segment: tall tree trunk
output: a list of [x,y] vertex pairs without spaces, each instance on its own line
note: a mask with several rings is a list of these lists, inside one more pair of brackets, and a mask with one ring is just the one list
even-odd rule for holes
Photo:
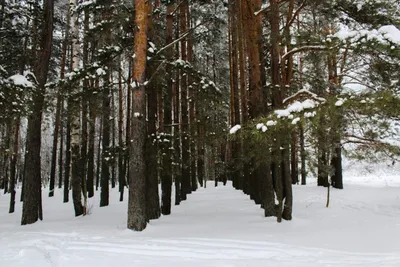
[[291,134],[291,174],[292,184],[297,184],[299,183],[298,170],[298,160],[297,141],[297,134],[295,130],[293,130]]
[[[70,116],[71,140],[71,161],[72,165],[71,170],[71,178],[72,194],[75,216],[79,216],[85,213],[85,210],[82,204],[82,199],[81,195],[82,191],[82,178],[80,154],[80,137],[81,133],[80,130],[81,126],[80,117],[80,95],[79,84],[75,83],[72,87],[73,88],[68,98],[68,112]],[[74,70],[79,67],[79,54],[80,52],[78,15],[75,10],[78,3],[77,0],[71,0],[70,3],[72,43],[72,56],[71,69]]]
[[[57,155],[58,137],[60,130],[62,105],[63,103],[63,92],[60,91],[62,90],[60,87],[57,97],[55,120],[54,129],[52,154],[50,175],[49,196],[50,197],[54,196],[55,179],[57,159]],[[70,10],[68,7],[67,16],[67,22],[65,28],[65,36],[62,44],[61,65],[60,75],[60,79],[64,79],[65,75],[65,71],[67,54],[67,49],[69,36],[70,18]],[[61,188],[60,176],[59,178],[59,188]],[[62,174],[62,170],[59,174]]]
[[[180,73],[181,71],[177,69],[175,73],[176,75],[175,81],[172,88],[173,100],[173,122],[174,128],[173,126],[174,149],[174,164],[173,168],[175,187],[175,205],[179,205],[182,199],[181,192],[182,170],[181,139],[180,134],[181,130],[181,126],[180,103]],[[177,42],[175,52],[176,50],[176,58],[179,58],[179,44]],[[176,32],[176,40],[179,36],[179,27],[177,27]]]
[[[112,132],[111,123],[111,95],[113,83],[111,75],[112,71],[111,60],[110,58],[106,64],[107,68],[103,77],[102,104],[102,111],[103,109],[102,118],[103,123],[102,132],[102,140],[101,173],[101,184],[100,203],[100,207],[107,206],[109,205],[109,200],[110,174],[110,169],[112,162],[112,158],[110,146],[111,130]],[[105,33],[103,45],[106,46],[110,45],[112,36],[111,29],[107,28]],[[108,19],[112,18],[112,6],[106,6],[106,7],[102,14],[103,19]]]
[[129,61],[128,80],[128,85],[126,101],[127,101],[126,116],[126,135],[125,146],[126,148],[124,160],[124,173],[128,173],[128,178],[125,178],[125,183],[129,185],[129,160],[131,131],[131,117],[132,95],[131,97],[132,91],[131,85],[132,75],[132,61],[131,57],[129,57]]
[[[192,82],[192,75],[190,74],[188,75],[189,111],[190,133],[189,143],[190,151],[190,177],[191,191],[196,191],[198,187],[198,184],[196,170],[196,128],[195,105],[195,95],[194,88]],[[189,63],[193,63],[193,48],[192,39],[189,35],[187,42],[187,48],[188,52],[187,57]],[[191,21],[190,8],[187,4],[187,28],[190,29],[191,27]]]
[[[168,64],[166,68],[167,85],[166,92],[164,96],[164,101],[163,105],[164,109],[163,116],[164,114],[163,122],[160,126],[160,130],[164,135],[169,142],[163,144],[162,163],[161,181],[162,195],[162,200],[161,211],[163,215],[169,215],[171,212],[171,203],[172,173],[173,153],[171,153],[171,149],[173,149],[172,138],[172,118],[173,90],[174,83],[173,78],[173,72],[172,67]],[[172,42],[173,26],[173,16],[174,4],[171,2],[169,2],[167,8],[166,35],[166,44],[170,44]],[[172,61],[173,55],[173,45],[167,50],[167,56],[168,60]]]
[[[337,114],[334,114],[335,118],[332,120],[338,121],[337,125],[335,125],[335,129],[331,129],[332,133],[331,135],[333,138],[332,145],[331,168],[333,169],[333,173],[331,179],[332,186],[338,189],[343,189],[342,159],[341,137],[342,135],[342,123],[343,119],[341,107],[337,107]],[[331,95],[337,95],[338,93],[339,80],[337,70],[337,59],[336,54],[332,54],[328,56],[329,87]],[[346,53],[343,60],[346,61]]]
[[35,68],[35,73],[38,83],[33,99],[33,105],[32,112],[28,118],[27,151],[26,158],[25,189],[21,224],[23,225],[35,223],[38,219],[43,220],[41,189],[41,164],[40,160],[41,136],[42,112],[43,112],[45,87],[52,48],[53,30],[53,20],[54,0],[44,0],[43,7],[43,24],[40,43],[41,55],[38,59]]
[[[189,133],[188,106],[188,99],[187,101],[188,91],[187,75],[182,69],[180,78],[181,86],[180,90],[181,116],[181,131],[182,155],[182,166],[181,189],[181,200],[187,200],[187,194],[191,194],[190,167],[190,139]],[[187,28],[187,17],[188,1],[184,0],[180,6],[180,29],[181,33],[185,33],[188,29]],[[181,59],[187,62],[187,40],[182,38],[181,42]]]
[[[111,140],[112,150],[114,151],[116,146],[115,145],[115,134],[116,130],[115,119],[115,97],[114,90],[111,90],[111,109],[110,116],[111,128]],[[116,176],[115,155],[112,155],[111,168],[111,187],[114,188],[115,188],[116,184]],[[112,84],[114,80],[113,75],[111,75],[111,78]],[[112,70],[111,73],[112,74]]]
[[301,165],[301,183],[302,185],[306,185],[306,174],[307,176],[306,169],[306,156],[305,145],[304,126],[302,125],[301,124],[299,128],[300,130],[300,147]]
[[[123,104],[123,100],[124,96],[123,96],[122,73],[122,69],[120,66],[118,73],[118,144],[119,148],[118,153],[118,177],[119,185],[120,199],[118,199],[122,202],[123,200],[124,190],[126,183],[125,178],[124,159],[125,151],[125,147],[123,139],[123,127],[124,117],[123,108],[124,110]],[[126,134],[129,135],[128,131]]]
[[5,124],[5,129],[6,127],[5,134],[4,149],[5,153],[4,153],[2,170],[3,176],[2,174],[3,182],[3,186],[4,194],[10,193],[9,192],[9,179],[10,153],[9,153],[11,145],[12,139],[12,121],[10,118]]
[[[84,210],[84,214],[86,214],[88,193],[87,186],[87,167],[88,145],[88,111],[89,87],[89,80],[84,78],[83,83],[83,93],[81,98],[82,108],[81,116],[82,124],[81,142],[80,159],[80,171],[81,175],[82,191],[84,200],[83,204]],[[90,17],[88,8],[86,6],[84,9],[84,33],[85,31],[83,42],[83,67],[86,72],[89,62],[89,42],[87,34],[86,34],[89,30],[89,21]]]
[[13,131],[14,129],[13,138],[13,145],[11,157],[10,168],[10,184],[9,188],[10,194],[10,202],[9,213],[14,213],[15,209],[15,200],[16,194],[15,185],[17,180],[16,179],[16,171],[18,156],[19,143],[20,123],[20,119],[18,118],[14,120],[13,125]]
[[[238,3],[240,6],[240,2],[236,1],[231,1],[230,6],[230,13],[229,20],[230,18],[229,34],[230,64],[231,87],[230,90],[230,115],[231,127],[237,124],[240,124],[239,95],[238,80],[238,51],[238,30],[238,17],[237,13],[238,7]],[[233,186],[238,189],[241,187],[237,184],[240,177],[240,171],[238,167],[240,155],[239,156],[240,151],[239,150],[238,141],[234,140],[235,141],[231,141],[231,159],[232,157],[231,169]]]
[[128,219],[128,228],[133,230],[140,231],[144,230],[147,224],[146,201],[146,164],[145,160],[146,132],[146,119],[145,115],[146,111],[145,85],[147,56],[147,43],[149,20],[152,8],[149,1],[135,0],[136,11],[135,16],[136,28],[134,46],[134,53],[136,56],[134,60],[133,72],[134,94],[132,126],[132,140],[130,158],[130,170],[129,174],[130,178],[129,188]]
[[[157,71],[158,63],[151,61],[147,63],[146,75],[151,82],[148,84],[147,93],[147,128],[146,149],[145,153],[146,161],[146,203],[147,219],[150,220],[159,218],[161,214],[158,187],[158,155],[157,132],[158,97],[158,91],[162,91],[162,85],[159,78],[150,79]],[[149,20],[148,37],[151,40],[158,46],[160,45],[156,37],[156,33],[153,27],[152,20]],[[156,4],[153,9],[157,10],[159,8]],[[159,124],[161,128],[164,125]]]
[[63,202],[65,203],[69,201],[69,184],[71,169],[71,116],[69,110],[67,110],[67,115],[66,138],[66,142],[65,163],[64,183],[63,194]]
[[100,178],[102,170],[101,166],[102,164],[102,155],[101,146],[102,142],[103,122],[103,118],[101,118],[100,121],[99,135],[98,139],[97,154],[96,173],[96,190],[97,192],[100,185]]

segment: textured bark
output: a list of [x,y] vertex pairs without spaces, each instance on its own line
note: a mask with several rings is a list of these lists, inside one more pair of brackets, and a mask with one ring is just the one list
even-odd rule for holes
[[[240,124],[239,93],[238,80],[239,82],[238,71],[238,50],[238,16],[237,12],[240,2],[234,1],[230,1],[230,13],[229,19],[230,23],[229,28],[229,41],[230,59],[229,57],[230,65],[231,86],[230,91],[230,115],[231,127],[237,124]],[[231,172],[233,185],[236,189],[240,189],[239,180],[241,175],[238,167],[240,155],[239,145],[237,140],[233,140],[235,141],[231,141],[231,157],[232,161],[231,166],[232,171]]]
[[261,17],[259,16],[256,17],[254,14],[255,11],[260,10],[261,6],[261,0],[245,0],[246,3],[243,7],[243,19],[244,17],[243,25],[247,35],[246,41],[248,54],[249,66],[249,94],[250,100],[249,109],[250,117],[254,118],[262,114],[264,109],[263,103],[263,99],[261,79],[261,66],[260,68],[261,60],[260,54],[261,36],[260,28],[261,26]]
[[[71,170],[71,178],[72,194],[75,216],[79,216],[85,213],[82,203],[82,199],[81,195],[82,191],[82,177],[80,155],[80,129],[81,125],[80,118],[80,98],[79,94],[81,93],[79,89],[72,88],[68,100],[68,112],[70,117],[71,139],[71,161],[72,165]],[[72,51],[72,55],[71,69],[73,70],[79,68],[79,54],[80,50],[79,37],[79,30],[78,17],[76,13],[72,11],[77,7],[77,0],[70,0],[71,18]],[[75,84],[72,86],[75,87],[79,85]]]
[[[156,72],[159,64],[153,61],[147,62],[147,67],[146,72],[147,80],[151,80],[146,89],[147,97],[147,128],[146,149],[145,153],[146,161],[146,205],[147,219],[150,220],[159,218],[161,214],[160,205],[158,183],[158,150],[159,148],[157,142],[157,121],[159,124],[160,128],[164,128],[162,122],[157,120],[158,108],[158,91],[162,91],[162,85],[160,79],[157,77],[151,78]],[[156,37],[156,33],[151,19],[149,20],[148,33],[148,39],[155,43],[158,47],[160,44]],[[157,3],[155,3],[154,10],[158,9]]]
[[[193,86],[192,75],[189,73],[188,78],[189,110],[190,134],[189,144],[190,148],[190,177],[191,191],[196,191],[198,187],[197,175],[196,170],[196,128],[195,105],[195,91]],[[187,43],[188,55],[188,62],[193,62],[193,46],[191,37],[189,36]],[[189,5],[187,5],[187,28],[190,29],[191,27],[191,18]]]
[[322,186],[326,187],[329,186],[328,174],[329,174],[327,170],[329,166],[328,157],[327,141],[326,138],[325,130],[323,126],[326,122],[324,116],[327,114],[320,114],[319,122],[319,126],[317,130],[317,142],[318,148],[317,155],[318,159],[317,166],[318,171],[317,184],[318,186]]
[[300,128],[300,147],[301,165],[301,183],[302,185],[306,185],[306,174],[307,176],[306,169],[306,157],[305,144],[304,129],[303,125],[300,125],[299,130]]
[[[274,202],[275,196],[274,197],[273,179],[271,169],[271,165],[270,163],[266,163],[266,164],[261,167],[260,167],[259,171],[262,171],[265,177],[262,181],[262,206],[264,209],[264,216],[267,217],[276,216],[275,201]],[[270,159],[271,155],[269,155]]]
[[[87,168],[88,146],[88,127],[89,119],[88,121],[89,98],[89,94],[90,90],[89,85],[89,80],[84,78],[83,83],[83,93],[81,99],[81,105],[82,109],[81,114],[82,129],[81,136],[80,164],[80,168],[82,188],[82,192],[84,200],[83,204],[84,208],[84,214],[86,214],[88,193],[87,186]],[[89,63],[89,37],[85,33],[83,43],[83,63],[85,72]],[[84,33],[89,32],[89,23],[90,15],[87,6],[84,10]]]
[[67,116],[66,137],[66,146],[65,159],[64,180],[63,197],[63,201],[64,203],[69,202],[69,187],[71,168],[71,116],[69,111],[67,109]]
[[44,103],[44,88],[47,80],[47,76],[52,48],[53,30],[53,18],[54,4],[53,0],[45,0],[43,4],[43,24],[40,41],[40,45],[41,55],[38,59],[35,68],[35,75],[38,81],[36,91],[33,97],[33,105],[32,112],[28,118],[27,151],[26,158],[25,187],[23,207],[21,224],[23,225],[35,223],[39,219],[43,220],[41,192],[41,164],[40,159],[41,137],[41,133],[42,115]]
[[[248,98],[247,83],[246,60],[246,50],[245,43],[246,34],[244,33],[243,20],[243,9],[245,0],[240,0],[238,6],[238,13],[237,17],[238,23],[238,40],[239,60],[240,92],[240,103],[241,123],[245,125],[248,121]],[[244,190],[245,186],[249,179],[249,166],[247,162],[243,162],[243,172],[239,179],[238,188]],[[245,151],[245,140],[242,140],[240,144],[240,152],[242,156]]]
[[[170,142],[163,146],[164,149],[162,159],[161,187],[162,191],[162,200],[161,211],[163,215],[168,215],[171,213],[172,169],[173,155],[171,149],[173,149],[172,144],[172,114],[173,92],[172,92],[174,84],[173,79],[173,73],[171,65],[167,65],[166,68],[167,86],[163,101],[164,115],[162,126],[160,130]],[[172,43],[173,25],[173,14],[174,7],[173,3],[169,3],[167,9],[166,34],[166,44]],[[167,51],[167,58],[172,61],[173,53],[173,47],[171,46]]]
[[[100,200],[100,207],[107,206],[109,205],[109,194],[110,180],[111,176],[110,169],[112,163],[110,147],[110,141],[112,128],[111,111],[111,93],[112,87],[111,76],[112,70],[111,59],[107,63],[107,69],[103,78],[102,105],[102,120],[103,124],[102,131],[102,145],[101,168],[101,176],[100,181],[101,185]],[[106,7],[102,14],[102,19],[108,19],[112,17],[112,10],[113,6],[106,5]],[[111,43],[112,37],[111,29],[107,28],[106,32],[104,34],[103,45],[107,45]]]
[[[115,112],[115,93],[113,88],[110,93],[111,93],[110,99],[111,99],[110,117],[109,121],[110,119],[111,127],[110,125],[111,131],[111,149],[114,150],[116,146],[115,140],[116,141],[115,135],[116,137]],[[111,165],[111,188],[115,188],[116,184],[116,166],[114,158],[115,158],[115,155],[112,156]],[[112,73],[113,75],[113,71],[112,70],[110,71],[111,75],[110,80],[112,84],[114,80]]]
[[[65,134],[64,133],[64,125],[63,120],[65,116],[64,115],[64,99],[62,99],[61,104],[60,126],[59,132],[60,134],[60,143],[58,165],[58,188],[61,189],[62,187],[63,178],[64,162],[64,138]],[[62,117],[62,121],[61,119]]]
[[203,108],[199,105],[197,105],[197,107],[196,111],[197,115],[196,116],[198,121],[197,128],[197,136],[198,134],[197,143],[198,154],[197,159],[197,168],[198,180],[200,184],[200,186],[205,186],[206,183],[204,173],[205,173],[204,166],[205,149],[204,138],[204,131],[205,133],[204,125],[204,121]]
[[[126,101],[126,133],[125,146],[126,148],[124,160],[124,172],[125,174],[129,173],[129,157],[130,149],[131,125],[131,118],[132,96],[132,90],[131,85],[132,77],[132,60],[133,59],[129,58],[129,66],[128,85]],[[129,174],[127,178],[125,175],[125,181],[126,185],[129,185]]]
[[[261,6],[261,0],[257,0],[253,1],[245,0],[242,8],[243,14],[243,26],[246,33],[246,41],[248,58],[249,72],[249,116],[253,119],[261,115],[264,111],[262,86],[261,69],[261,57],[260,53],[261,37],[261,17],[253,15],[255,11],[260,10]],[[250,195],[251,199],[255,200],[256,204],[261,204],[260,182],[263,177],[260,178],[261,172],[257,171],[253,171],[249,176],[249,180],[246,190]]]
[[[180,71],[176,69],[176,80],[173,86],[173,122],[174,126],[173,130],[174,146],[174,162],[173,171],[174,175],[175,195],[175,205],[179,205],[182,199],[181,196],[181,183],[182,177],[181,158],[182,160],[181,151],[181,139],[179,135],[180,133],[180,124],[181,120],[179,104],[180,104],[180,93],[179,95],[180,88],[179,84],[180,78]],[[177,48],[176,51],[180,51]]]
[[[118,177],[120,197],[119,201],[123,202],[124,190],[126,184],[125,177],[124,159],[125,151],[125,147],[123,137],[123,129],[124,115],[123,108],[124,110],[123,104],[123,100],[124,96],[123,96],[122,73],[122,68],[120,68],[118,72],[118,144],[119,148],[118,157]],[[129,133],[125,134],[129,135]]]
[[[154,80],[148,85],[147,92],[147,113],[148,119],[147,128],[146,149],[145,153],[146,169],[146,177],[147,181],[146,190],[146,208],[147,216],[148,220],[160,218],[160,208],[158,186],[158,173],[157,152],[158,150],[156,142],[157,136],[157,90],[159,85]],[[156,67],[153,62],[149,64],[147,69],[148,77],[151,77],[156,69],[157,65]]]
[[135,0],[136,11],[135,14],[135,21],[137,26],[135,35],[134,48],[135,58],[133,68],[133,77],[135,86],[134,91],[132,126],[132,140],[130,158],[130,170],[129,174],[130,178],[129,188],[130,186],[128,209],[128,228],[133,230],[140,231],[144,230],[147,224],[146,201],[146,165],[145,158],[146,128],[146,119],[144,115],[146,111],[145,86],[144,84],[146,76],[147,48],[147,37],[148,33],[149,17],[151,13],[151,4],[147,1]]
[[9,193],[9,174],[10,160],[10,156],[9,152],[12,140],[12,122],[13,121],[9,120],[8,121],[5,125],[4,144],[4,151],[5,151],[3,159],[2,173],[1,177],[3,178],[2,184],[3,184],[4,195],[5,194]]
[[293,130],[291,134],[291,174],[292,184],[297,184],[299,183],[298,170],[298,160],[297,141],[297,135],[296,131]]
[[[341,139],[342,133],[342,124],[343,118],[341,108],[337,108],[338,113],[333,115],[338,122],[336,126],[332,131],[331,135],[333,138],[332,145],[331,168],[333,169],[333,173],[331,179],[332,186],[338,189],[343,189],[342,159]],[[333,95],[337,95],[337,91],[339,84],[339,80],[337,70],[337,59],[335,54],[328,56],[328,69],[329,75],[330,93]],[[347,57],[347,49],[344,56]],[[344,62],[347,59],[343,58]]]
[[88,197],[90,198],[94,196],[94,177],[95,163],[94,165],[95,159],[95,131],[96,117],[94,109],[94,105],[93,100],[91,100],[93,96],[92,95],[90,99],[89,97],[89,129],[88,152],[87,157],[88,161],[87,172],[87,187]]
[[[287,143],[285,144],[284,145],[284,149],[282,153],[282,167],[283,165],[282,170],[283,171],[282,176],[283,191],[284,199],[284,203],[282,215],[282,218],[286,220],[291,220],[292,218],[293,197],[292,192],[292,183],[290,173],[290,161],[289,144]],[[288,140],[290,139],[287,136]]]
[[15,185],[17,181],[16,172],[17,163],[18,157],[19,139],[20,127],[20,119],[18,118],[14,120],[13,125],[13,144],[11,152],[12,152],[11,156],[10,169],[10,181],[9,185],[10,199],[9,213],[13,213],[15,210],[15,200],[16,194]]
[[[60,131],[62,131],[61,119],[61,115],[63,106],[63,95],[60,88],[57,97],[56,111],[55,118],[54,128],[53,143],[52,154],[50,175],[49,196],[50,197],[54,196],[54,192],[57,160],[57,156],[58,136]],[[66,62],[67,54],[67,49],[69,36],[70,18],[70,9],[68,9],[67,14],[67,22],[65,28],[65,34],[64,39],[62,44],[61,61],[60,79],[64,79],[65,75]],[[59,181],[58,185],[61,189],[62,177],[62,172],[60,169],[59,174]],[[60,141],[60,146],[62,146],[62,141]],[[60,163],[58,167],[61,167]],[[60,155],[61,158],[61,152]]]
[[96,173],[96,190],[97,192],[100,185],[101,168],[102,162],[102,156],[101,152],[102,136],[103,122],[103,118],[101,118],[100,122],[100,126],[98,142],[97,150],[97,154]]
[[[182,166],[181,189],[181,200],[187,200],[187,194],[191,194],[190,167],[190,139],[189,131],[188,104],[188,99],[187,101],[188,91],[187,74],[182,71],[180,80],[181,84],[180,89],[181,117],[181,130],[182,156]],[[180,31],[184,33],[187,31],[187,17],[188,1],[184,0],[180,6]],[[187,39],[182,39],[180,43],[181,45],[180,49],[181,53],[181,59],[187,62]]]

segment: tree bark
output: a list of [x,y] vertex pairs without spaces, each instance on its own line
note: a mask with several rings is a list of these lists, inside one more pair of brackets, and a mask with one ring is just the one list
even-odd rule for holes
[[[119,187],[120,197],[119,201],[123,202],[124,190],[126,184],[125,177],[124,161],[125,153],[125,147],[123,139],[123,125],[124,117],[123,108],[124,110],[123,104],[123,100],[124,96],[123,96],[122,73],[122,68],[120,68],[118,72],[118,128],[118,144],[119,148],[118,155],[118,175]],[[128,131],[126,134],[129,135]]]
[[38,83],[36,91],[33,97],[33,105],[32,112],[28,118],[27,151],[26,158],[25,187],[23,207],[21,224],[23,225],[35,223],[38,219],[43,220],[41,189],[41,164],[40,160],[41,138],[41,133],[42,115],[44,103],[44,88],[47,80],[47,76],[52,48],[53,30],[53,22],[54,0],[45,0],[43,4],[43,26],[41,34],[40,46],[41,50],[41,55],[38,59],[35,68],[35,73]]
[[15,185],[17,180],[16,179],[16,171],[18,156],[19,143],[20,123],[20,119],[18,118],[14,120],[13,125],[14,130],[13,137],[13,145],[11,157],[10,168],[10,183],[9,187],[10,197],[10,202],[9,213],[14,213],[15,209],[15,200],[16,194]]
[[[163,115],[164,115],[162,127],[160,130],[164,135],[169,142],[163,145],[162,164],[161,180],[162,196],[162,200],[161,211],[163,215],[169,215],[171,212],[171,204],[172,172],[173,154],[171,150],[173,149],[172,138],[172,118],[173,90],[174,83],[173,78],[173,74],[172,67],[168,64],[166,68],[167,85],[166,92],[164,96],[163,106],[164,108]],[[170,1],[167,7],[166,36],[166,44],[172,43],[173,25],[173,16],[174,4]],[[173,45],[167,51],[167,56],[168,60],[172,61],[173,57]]]
[[[190,167],[190,137],[189,133],[188,106],[188,99],[187,101],[188,91],[187,75],[182,69],[180,81],[181,83],[180,89],[181,117],[181,130],[182,156],[182,166],[181,189],[181,200],[187,200],[187,194],[191,194]],[[183,34],[187,31],[187,16],[188,0],[183,0],[183,1],[180,6],[180,30]],[[181,42],[181,58],[183,61],[187,61],[187,40],[182,38]]]
[[[80,154],[80,135],[81,137],[80,129],[81,125],[80,118],[80,90],[73,87],[78,87],[79,85],[75,83],[73,86],[68,99],[68,112],[70,116],[71,140],[71,161],[72,165],[71,172],[71,178],[72,194],[75,216],[79,216],[85,213],[84,207],[82,204],[82,199],[81,195],[82,191],[82,178]],[[78,14],[74,11],[77,5],[77,0],[70,0],[71,18],[72,44],[72,56],[71,69],[74,70],[79,67],[79,54],[80,50],[79,37],[79,33]]]
[[149,1],[135,0],[136,11],[135,14],[135,21],[137,26],[135,35],[134,48],[135,57],[134,61],[133,72],[134,93],[132,125],[132,140],[130,158],[130,175],[128,213],[128,228],[133,230],[140,231],[144,230],[147,224],[146,201],[146,164],[145,160],[146,130],[146,120],[145,115],[146,109],[145,86],[147,55],[147,42],[149,21],[149,17],[152,9]]

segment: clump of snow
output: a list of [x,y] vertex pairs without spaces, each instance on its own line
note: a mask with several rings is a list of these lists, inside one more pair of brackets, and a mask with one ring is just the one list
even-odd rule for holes
[[286,109],[282,110],[276,110],[274,111],[278,118],[287,117],[290,115],[290,112]]
[[314,111],[312,112],[308,112],[304,113],[304,117],[306,118],[310,118],[315,116],[316,114],[316,112]]
[[263,131],[261,132],[266,132],[268,130],[267,126],[263,125],[261,129]]
[[138,118],[139,117],[142,115],[138,112],[135,112],[134,115],[134,117]]
[[303,107],[302,103],[298,102],[300,101],[296,101],[294,102],[288,106],[287,110],[292,113],[293,112],[299,112],[303,111]]
[[240,128],[241,130],[241,126],[240,125],[236,125],[232,127],[229,132],[231,134],[235,134]]
[[259,123],[256,125],[256,129],[259,130],[265,125],[263,123]]
[[311,109],[316,107],[316,105],[315,101],[314,101],[310,99],[307,99],[303,101],[302,104],[303,109]]
[[332,36],[344,40],[349,40],[352,42],[358,41],[363,38],[367,41],[375,40],[382,44],[386,44],[390,42],[400,45],[400,30],[393,25],[384,25],[377,29],[367,30],[351,30],[344,26],[337,32]]
[[292,124],[295,125],[300,121],[300,118],[298,117],[292,120]]
[[14,83],[14,85],[20,86],[28,88],[30,88],[34,87],[33,83],[29,81],[26,77],[20,74],[16,74],[8,78],[10,81]]
[[400,44],[400,30],[393,25],[386,25],[379,28],[378,32],[383,35],[384,38],[394,43],[399,44]]
[[106,73],[104,69],[100,68],[99,67],[96,71],[97,75],[100,76],[107,74]]
[[336,101],[335,106],[339,107],[343,105],[344,104],[344,100],[342,99],[338,99],[340,100]]
[[277,122],[275,121],[270,120],[265,124],[268,126],[273,126],[277,125]]

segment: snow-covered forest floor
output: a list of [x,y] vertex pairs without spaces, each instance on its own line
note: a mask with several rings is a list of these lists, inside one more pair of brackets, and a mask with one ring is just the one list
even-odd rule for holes
[[126,229],[127,213],[127,201],[118,203],[118,188],[111,190],[109,207],[98,208],[98,198],[90,199],[91,215],[84,217],[74,218],[72,203],[62,204],[62,191],[56,191],[53,199],[47,197],[47,190],[43,191],[44,207],[44,221],[28,226],[20,226],[21,203],[17,203],[15,214],[8,214],[9,195],[0,194],[0,267],[22,266],[26,267],[67,266],[79,267],[84,266],[139,266],[202,266],[359,266],[400,266],[400,177],[395,169],[375,168],[365,165],[346,166],[344,191],[332,189],[330,207],[326,209],[326,189],[317,187],[313,178],[307,186],[294,186],[294,220],[277,224],[274,218],[263,218],[263,211],[241,192],[234,190],[231,185],[214,187],[212,183],[192,194],[179,206],[174,206],[171,215],[152,222],[144,232],[134,232]]

